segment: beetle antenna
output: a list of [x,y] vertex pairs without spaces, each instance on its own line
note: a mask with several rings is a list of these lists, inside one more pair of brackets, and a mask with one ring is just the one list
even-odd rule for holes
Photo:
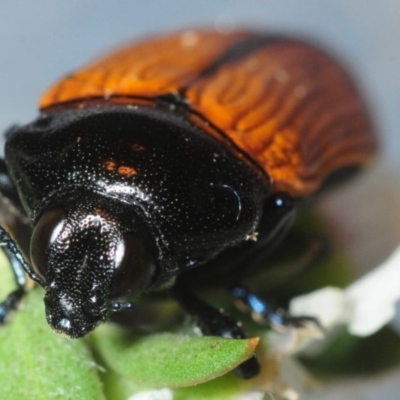
[[40,285],[45,288],[46,286],[45,282],[40,276],[33,271],[29,263],[25,259],[15,242],[4,228],[0,225],[0,245],[5,247],[15,258],[29,277]]
[[129,301],[113,301],[108,305],[108,309],[111,311],[128,311],[132,310],[133,306],[133,303]]
[[110,302],[108,306],[108,308],[109,310],[114,312],[119,311],[128,311],[132,310],[133,306],[133,303],[131,302],[119,302],[115,301],[117,302]]

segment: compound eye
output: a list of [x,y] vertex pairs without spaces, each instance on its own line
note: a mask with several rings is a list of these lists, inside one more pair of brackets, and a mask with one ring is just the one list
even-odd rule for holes
[[30,249],[30,253],[32,265],[36,273],[46,282],[46,276],[48,264],[48,257],[51,246],[57,237],[65,222],[66,216],[63,210],[59,209],[53,209],[43,214],[34,228],[31,240]]
[[135,294],[136,292],[144,289],[147,283],[153,274],[154,270],[154,264],[150,255],[144,243],[139,237],[129,234],[124,236],[118,244],[115,257],[115,266],[113,282],[111,286],[110,297],[113,299],[124,297],[131,294]]

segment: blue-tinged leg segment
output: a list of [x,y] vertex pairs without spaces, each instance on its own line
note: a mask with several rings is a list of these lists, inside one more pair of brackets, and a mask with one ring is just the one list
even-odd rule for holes
[[293,316],[288,312],[281,308],[272,306],[271,304],[246,288],[240,285],[233,285],[230,289],[238,307],[242,310],[246,310],[252,314],[253,319],[258,322],[267,324],[274,328],[291,327],[300,328],[298,327],[303,327],[307,324],[313,324],[323,331],[323,329],[319,322],[316,318],[308,316]]

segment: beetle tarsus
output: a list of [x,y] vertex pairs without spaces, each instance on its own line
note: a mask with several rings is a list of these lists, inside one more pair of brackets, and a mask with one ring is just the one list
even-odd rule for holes
[[235,368],[234,372],[235,372],[237,376],[243,379],[250,379],[256,376],[260,373],[261,369],[261,366],[255,354],[253,356]]
[[17,309],[25,293],[25,290],[21,288],[18,288],[7,296],[5,300],[3,300],[0,304],[0,325],[6,323],[9,313]]
[[260,297],[243,286],[235,285],[230,288],[231,292],[235,299],[238,308],[250,312],[254,320],[260,323],[265,323],[276,329],[285,328],[301,328],[311,324],[315,326],[323,333],[324,329],[321,325],[318,319],[311,316],[293,316],[283,308],[275,307]]

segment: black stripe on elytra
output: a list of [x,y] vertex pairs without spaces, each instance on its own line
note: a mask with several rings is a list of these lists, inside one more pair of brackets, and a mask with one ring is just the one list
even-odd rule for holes
[[186,86],[173,93],[170,93],[157,97],[157,105],[163,108],[171,108],[180,113],[185,113],[189,110],[189,106],[185,97],[185,92],[192,84],[198,80],[216,73],[221,67],[244,58],[256,51],[262,48],[267,47],[276,43],[284,40],[285,38],[281,36],[271,35],[264,35],[254,34],[235,43],[230,46],[215,60],[198,74],[196,78]]
[[226,51],[210,65],[198,74],[196,80],[215,74],[219,69],[225,65],[239,60],[244,58],[258,50],[284,40],[283,36],[271,35],[260,35],[254,34],[254,35],[239,41],[226,49]]

